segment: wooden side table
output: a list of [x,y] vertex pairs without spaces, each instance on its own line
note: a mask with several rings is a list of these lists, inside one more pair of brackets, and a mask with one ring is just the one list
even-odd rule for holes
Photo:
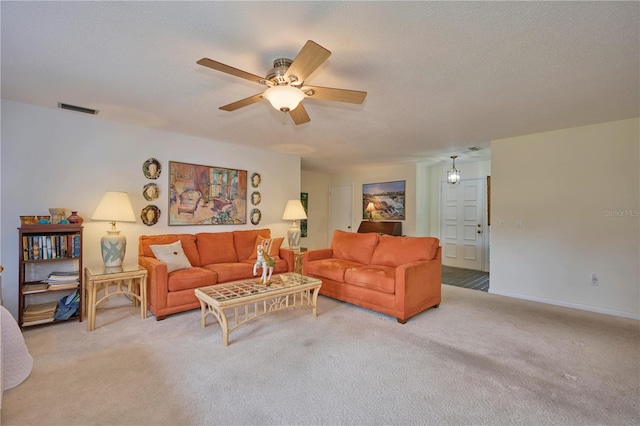
[[294,250],[294,272],[300,274],[304,273],[303,272],[303,253],[307,251],[307,248],[302,247],[298,250]]
[[[85,300],[87,316],[87,330],[92,332],[95,328],[96,308],[102,302],[112,296],[118,294],[124,294],[132,297],[134,306],[140,305],[142,319],[147,319],[147,269],[137,265],[125,265],[121,267],[105,267],[105,265],[85,267],[85,278],[84,282]],[[98,300],[97,295],[100,290],[104,291],[103,296]]]

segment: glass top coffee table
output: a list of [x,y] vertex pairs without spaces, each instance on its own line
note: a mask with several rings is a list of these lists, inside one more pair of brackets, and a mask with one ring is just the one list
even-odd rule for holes
[[221,325],[224,346],[228,346],[229,342],[228,335],[239,326],[247,322],[265,315],[291,308],[311,308],[314,316],[317,317],[317,297],[323,281],[294,273],[284,273],[272,277],[268,285],[262,285],[257,278],[220,284],[196,289],[195,294],[201,305],[201,326],[206,328],[206,316],[211,313]]

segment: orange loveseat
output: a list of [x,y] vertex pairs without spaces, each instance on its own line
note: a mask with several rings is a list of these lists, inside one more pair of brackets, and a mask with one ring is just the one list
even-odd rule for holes
[[438,307],[441,301],[441,249],[439,239],[430,237],[414,237],[381,235],[373,233],[352,233],[335,230],[331,248],[306,251],[303,255],[303,274],[323,280],[320,294],[395,317],[397,321],[404,324],[409,318],[431,307]]
[[[258,237],[270,238],[270,229],[260,229],[214,233],[145,235],[139,236],[138,259],[139,264],[148,270],[148,308],[159,321],[167,315],[201,307],[194,292],[196,288],[243,279],[253,278],[254,255]],[[192,267],[167,272],[167,264],[157,259],[150,246],[171,244],[180,241],[184,252]],[[273,273],[293,272],[294,264],[294,252],[280,247]]]

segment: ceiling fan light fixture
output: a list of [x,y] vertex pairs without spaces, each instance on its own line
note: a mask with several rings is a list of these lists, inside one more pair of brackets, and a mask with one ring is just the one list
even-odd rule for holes
[[294,110],[306,95],[299,89],[288,85],[280,85],[268,88],[264,93],[264,98],[268,100],[275,109],[285,112]]

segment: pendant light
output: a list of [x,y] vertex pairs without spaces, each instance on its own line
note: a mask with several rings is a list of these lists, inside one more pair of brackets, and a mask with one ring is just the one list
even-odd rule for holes
[[447,173],[447,182],[450,184],[458,184],[460,181],[460,171],[456,169],[455,164],[455,159],[458,157],[454,155],[454,156],[449,157],[451,158],[453,162],[452,169],[448,170]]

